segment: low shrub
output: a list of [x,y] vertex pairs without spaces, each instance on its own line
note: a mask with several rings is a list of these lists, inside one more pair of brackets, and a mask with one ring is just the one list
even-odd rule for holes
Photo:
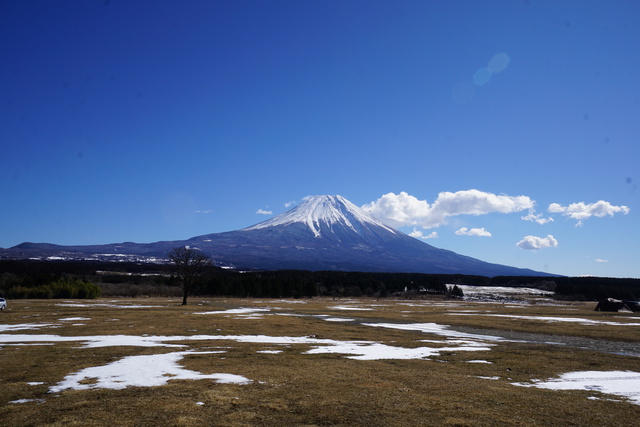
[[32,287],[18,285],[10,287],[5,291],[6,297],[13,299],[39,299],[62,298],[70,298],[91,299],[100,297],[101,293],[100,288],[96,285],[87,281],[78,279],[60,279],[50,283]]

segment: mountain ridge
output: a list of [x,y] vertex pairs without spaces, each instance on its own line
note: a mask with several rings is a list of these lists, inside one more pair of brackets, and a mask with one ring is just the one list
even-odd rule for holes
[[450,251],[434,247],[392,228],[373,217],[341,196],[323,196],[308,197],[304,202],[284,213],[257,224],[239,230],[196,236],[185,240],[156,242],[143,244],[128,242],[115,244],[84,246],[67,246],[26,242],[5,250],[0,250],[0,257],[16,258],[81,259],[160,262],[166,261],[166,254],[176,246],[190,246],[201,250],[211,257],[217,266],[246,270],[271,270],[288,269],[386,272],[470,274],[487,276],[508,275],[526,276],[539,275],[554,276],[551,274],[486,262]]

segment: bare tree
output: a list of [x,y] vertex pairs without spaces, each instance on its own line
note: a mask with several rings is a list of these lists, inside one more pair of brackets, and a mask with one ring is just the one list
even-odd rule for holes
[[182,305],[186,305],[188,296],[195,280],[204,273],[207,268],[212,265],[211,259],[199,249],[194,249],[187,246],[174,248],[168,255],[169,259],[174,263],[177,268],[177,275],[182,282],[183,288],[183,298]]

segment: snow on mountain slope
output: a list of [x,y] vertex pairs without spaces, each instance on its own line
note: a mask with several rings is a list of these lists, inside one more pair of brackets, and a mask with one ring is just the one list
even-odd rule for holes
[[332,231],[334,223],[345,226],[358,233],[363,226],[371,226],[380,227],[397,235],[397,231],[376,219],[341,196],[322,195],[312,197],[296,207],[273,218],[244,229],[246,231],[278,226],[284,226],[296,223],[306,224],[316,237],[321,237],[322,225],[326,225]]

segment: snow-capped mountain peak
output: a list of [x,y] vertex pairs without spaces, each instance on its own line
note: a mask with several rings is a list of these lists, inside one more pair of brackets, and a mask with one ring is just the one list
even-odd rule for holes
[[306,224],[316,237],[321,237],[322,224],[332,230],[334,224],[340,224],[347,227],[356,232],[364,226],[372,226],[381,227],[395,234],[397,231],[381,222],[340,195],[322,195],[311,197],[299,205],[284,213],[244,230],[254,230],[277,226],[282,226],[297,223]]

